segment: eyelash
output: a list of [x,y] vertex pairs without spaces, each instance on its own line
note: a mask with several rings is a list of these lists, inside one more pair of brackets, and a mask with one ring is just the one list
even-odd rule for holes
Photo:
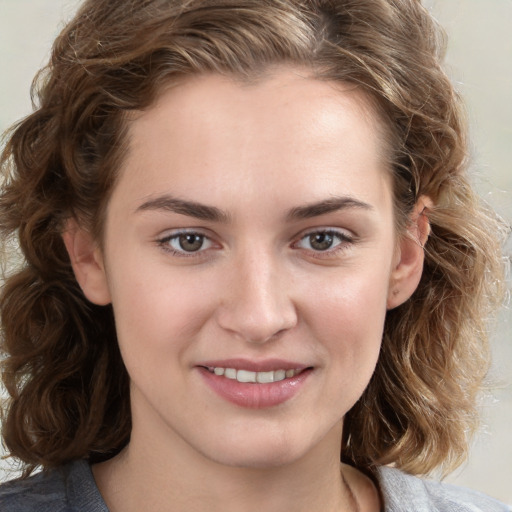
[[336,255],[340,252],[347,250],[356,241],[355,237],[342,230],[332,229],[315,229],[303,234],[298,241],[293,244],[294,246],[298,246],[300,242],[309,239],[311,242],[311,236],[318,235],[328,236],[338,240],[338,242],[334,247],[330,247],[325,250],[317,250],[305,248],[304,249],[317,258],[328,258]]
[[[201,257],[214,244],[208,236],[198,231],[189,231],[185,230],[173,233],[157,240],[157,244],[164,250],[174,256],[179,257]],[[338,240],[337,244],[324,250],[318,250],[301,248],[318,258],[323,258],[332,256],[341,251],[347,250],[351,245],[355,243],[356,239],[352,236],[343,231],[334,229],[316,229],[302,234],[298,240],[292,244],[292,247],[300,249],[299,244],[303,241],[308,239],[315,235],[321,235],[331,237]],[[179,241],[180,237],[190,235],[202,238],[202,243],[201,247],[194,251],[179,250],[172,247],[171,241]],[[203,248],[204,241],[209,241],[210,246]]]
[[192,231],[184,230],[182,231],[175,232],[162,238],[157,240],[158,245],[165,251],[169,253],[174,256],[181,257],[196,257],[203,256],[203,253],[210,248],[204,249],[202,247],[195,251],[177,250],[171,246],[171,242],[175,240],[179,241],[180,237],[190,235],[202,238],[203,242],[208,240],[213,246],[213,243],[210,238],[206,235],[202,233],[197,231]]

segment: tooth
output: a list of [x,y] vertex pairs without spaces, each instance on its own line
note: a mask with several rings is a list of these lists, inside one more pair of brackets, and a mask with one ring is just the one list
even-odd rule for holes
[[256,382],[256,372],[244,370],[238,370],[236,379],[240,382],[247,383],[247,382],[254,383]]
[[225,377],[232,380],[237,380],[243,383],[269,383],[282,381],[286,378],[291,378],[300,373],[300,370],[292,369],[286,370],[282,369],[274,371],[262,372],[256,372],[245,370],[238,370],[231,368],[214,367],[210,370],[216,375]]
[[256,375],[256,381],[259,383],[269,383],[274,382],[274,371],[271,371],[267,372],[258,372]]
[[224,376],[230,379],[235,380],[236,380],[237,374],[237,373],[236,369],[230,368],[226,368],[224,372]]
[[278,370],[274,372],[274,382],[280,381],[285,379],[286,375],[286,374],[285,370]]

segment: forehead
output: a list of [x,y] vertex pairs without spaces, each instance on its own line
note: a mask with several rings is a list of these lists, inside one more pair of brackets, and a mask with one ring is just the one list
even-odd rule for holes
[[197,121],[207,128],[211,127],[210,135],[218,134],[219,121],[224,121],[234,112],[239,112],[236,121],[241,128],[252,122],[267,126],[270,131],[279,116],[289,116],[289,122],[307,122],[313,119],[318,123],[324,120],[328,123],[332,117],[337,115],[340,109],[350,110],[352,114],[365,120],[376,131],[375,136],[385,138],[384,123],[375,99],[353,83],[339,82],[316,78],[308,68],[296,68],[285,66],[273,66],[260,75],[248,78],[231,75],[210,74],[189,75],[162,89],[155,102],[147,109],[132,116],[129,126],[132,135],[141,135],[151,123],[161,122],[169,111],[173,111],[175,132],[180,132],[188,128],[198,128]]
[[[256,81],[244,82],[220,75],[205,75],[190,77],[163,91],[156,102],[146,111],[137,113],[129,122],[129,152],[120,176],[122,188],[129,190],[133,199],[165,190],[184,195],[193,194],[195,199],[205,201],[217,192],[228,189],[240,193],[248,188],[256,188],[262,193],[275,193],[280,187],[292,192],[301,187],[310,197],[293,197],[297,201],[312,201],[325,198],[329,184],[339,184],[340,177],[350,184],[349,177],[369,180],[386,175],[386,145],[383,135],[383,125],[370,99],[354,85],[317,80],[304,70],[283,68],[275,69]],[[307,191],[303,188],[305,177],[309,180]]]

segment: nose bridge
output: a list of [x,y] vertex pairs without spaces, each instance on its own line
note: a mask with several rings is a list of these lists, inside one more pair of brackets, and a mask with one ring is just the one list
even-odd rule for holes
[[289,292],[286,275],[281,266],[278,256],[270,249],[252,250],[243,251],[234,259],[227,288],[219,317],[219,322],[223,328],[236,333],[246,341],[263,343],[295,325],[297,320],[295,308]]

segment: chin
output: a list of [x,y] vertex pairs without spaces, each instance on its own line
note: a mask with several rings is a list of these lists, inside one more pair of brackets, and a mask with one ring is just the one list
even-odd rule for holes
[[289,465],[302,459],[313,448],[307,443],[301,442],[283,431],[279,435],[270,437],[254,435],[250,436],[233,436],[228,439],[216,440],[215,444],[211,444],[202,450],[204,456],[219,464],[230,467],[258,469],[270,469]]
[[253,453],[241,450],[236,453],[229,454],[225,453],[211,458],[217,463],[226,466],[235,468],[256,469],[270,469],[285,466],[291,464],[301,458],[300,454],[294,453],[291,451],[269,449],[259,450]]

